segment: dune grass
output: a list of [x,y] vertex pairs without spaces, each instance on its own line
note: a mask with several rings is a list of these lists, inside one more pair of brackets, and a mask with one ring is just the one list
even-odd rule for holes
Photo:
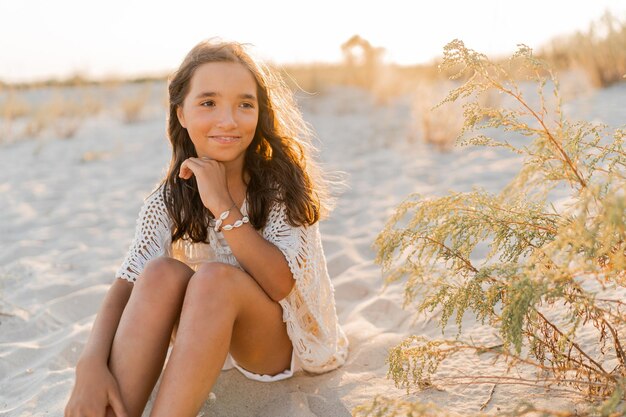
[[[497,195],[478,189],[468,193],[453,193],[443,198],[423,198],[414,194],[400,205],[376,240],[378,260],[386,274],[386,285],[400,280],[405,281],[405,305],[414,305],[419,313],[438,311],[441,329],[454,321],[459,331],[456,339],[430,340],[421,336],[411,336],[389,352],[389,375],[399,388],[410,390],[481,383],[541,386],[589,401],[588,411],[539,410],[531,404],[521,404],[507,415],[582,416],[617,416],[626,414],[626,352],[623,347],[626,333],[625,303],[620,296],[626,289],[626,149],[626,127],[612,131],[601,125],[565,120],[560,107],[558,81],[548,66],[523,45],[511,59],[511,65],[496,64],[457,40],[446,46],[443,65],[448,68],[463,68],[465,82],[450,92],[440,105],[465,100],[463,132],[471,135],[464,145],[501,147],[524,157],[524,164],[514,180]],[[511,368],[530,370],[527,375],[495,371],[484,373],[469,369],[442,380],[436,372],[444,361],[470,351]],[[355,409],[356,416],[446,415],[445,411],[396,399],[375,398],[374,402]],[[462,322],[466,314],[491,327],[499,342],[483,345],[463,336]],[[515,70],[533,74],[539,100],[534,107],[516,82]],[[484,105],[479,96],[487,90],[496,90],[514,100],[505,108]],[[569,190],[566,208],[557,209],[549,197],[554,189]],[[471,259],[481,243],[491,249],[480,263]],[[481,133],[487,128],[501,132],[499,141]],[[512,131],[527,141],[508,140]],[[557,99],[545,100],[547,94]]]
[[554,39],[540,51],[538,55],[547,61],[555,68],[560,70],[574,68],[581,68],[595,87],[606,87],[612,84],[623,81],[626,76],[626,19],[621,19],[607,11],[600,19],[592,23],[587,30],[564,36]]

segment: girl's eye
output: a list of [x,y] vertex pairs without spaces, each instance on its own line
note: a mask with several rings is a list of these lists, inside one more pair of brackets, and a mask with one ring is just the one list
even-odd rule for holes
[[215,102],[212,100],[207,100],[209,101],[202,102],[200,106],[211,107],[215,106]]
[[254,108],[254,104],[249,102],[243,102],[241,105],[242,107],[247,108]]

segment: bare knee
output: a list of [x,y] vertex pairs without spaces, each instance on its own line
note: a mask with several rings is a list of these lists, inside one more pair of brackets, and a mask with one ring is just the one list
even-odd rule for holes
[[224,263],[216,262],[202,264],[197,272],[192,277],[189,283],[188,293],[196,295],[207,300],[207,302],[216,303],[233,304],[235,300],[237,285],[241,278],[242,271],[235,267]]
[[193,270],[183,263],[170,257],[158,257],[148,261],[143,270],[135,285],[138,289],[147,290],[157,290],[165,292],[180,290],[182,288],[184,289],[188,283],[189,279],[193,273]]

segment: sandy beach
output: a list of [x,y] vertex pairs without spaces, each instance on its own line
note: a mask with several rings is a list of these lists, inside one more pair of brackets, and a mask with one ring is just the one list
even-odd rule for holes
[[[110,108],[84,121],[73,138],[62,139],[49,136],[0,145],[0,374],[0,417],[61,416],[73,384],[75,365],[85,343],[100,304],[133,238],[136,217],[144,199],[158,182],[168,163],[169,150],[165,132],[165,109],[157,99],[135,123],[126,123]],[[248,380],[235,369],[223,371],[213,389],[215,400],[207,402],[200,413],[205,416],[338,417],[350,416],[354,407],[371,401],[375,395],[432,401],[456,416],[478,411],[489,397],[492,385],[480,384],[412,392],[397,389],[387,376],[387,351],[412,333],[439,339],[441,332],[434,317],[417,316],[402,307],[402,283],[383,289],[383,278],[371,245],[396,205],[411,193],[437,197],[453,191],[468,191],[477,186],[497,192],[511,179],[522,162],[512,154],[488,148],[462,148],[443,153],[423,143],[408,140],[412,128],[411,97],[401,97],[380,105],[368,92],[347,88],[335,88],[316,95],[298,95],[305,118],[316,132],[321,160],[328,171],[342,171],[345,184],[332,215],[320,224],[323,244],[335,293],[338,318],[350,341],[350,352],[346,365],[322,376],[299,373],[285,381],[268,384]],[[608,89],[586,92],[565,106],[571,116],[618,126],[626,121],[626,83]],[[571,410],[579,406],[568,398],[547,393],[538,388],[500,385],[484,410],[493,416],[512,406],[511,397]],[[443,363],[439,374],[443,376],[466,369],[495,366],[489,361],[470,355]],[[494,338],[492,329],[468,317],[464,321],[464,335],[487,343]],[[155,97],[162,97],[164,85],[154,85]],[[450,327],[444,336],[455,336],[456,328]],[[148,416],[152,398],[144,415]]]

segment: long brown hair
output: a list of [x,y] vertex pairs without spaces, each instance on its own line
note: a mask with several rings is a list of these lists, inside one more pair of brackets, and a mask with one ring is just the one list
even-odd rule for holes
[[266,224],[271,206],[276,203],[285,205],[287,221],[293,226],[311,225],[319,220],[321,214],[327,212],[329,199],[326,184],[312,158],[311,133],[296,105],[291,92],[285,85],[280,76],[246,52],[243,45],[235,42],[219,42],[208,40],[199,43],[188,53],[178,69],[169,77],[169,113],[167,131],[172,148],[172,155],[167,174],[161,183],[161,188],[168,212],[173,221],[172,243],[181,238],[188,238],[194,242],[206,242],[209,219],[215,217],[202,203],[194,176],[185,182],[178,178],[178,172],[183,161],[190,157],[197,157],[195,149],[186,129],[182,127],[177,116],[177,108],[181,106],[188,92],[191,79],[196,69],[201,65],[212,62],[233,62],[242,64],[251,72],[256,81],[259,107],[259,117],[254,137],[245,154],[244,169],[249,175],[246,194],[250,222],[258,230]]

